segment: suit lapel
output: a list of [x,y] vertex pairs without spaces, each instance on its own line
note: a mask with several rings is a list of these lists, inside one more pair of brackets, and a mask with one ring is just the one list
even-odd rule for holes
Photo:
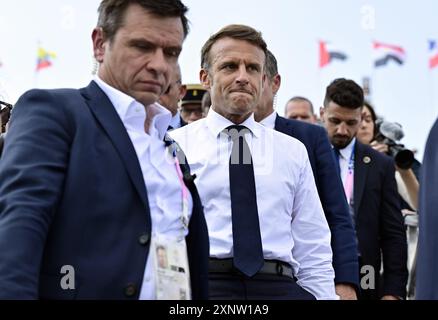
[[288,126],[292,123],[288,121],[285,121],[285,119],[277,115],[276,118],[275,122],[275,126],[274,128],[275,130],[289,135],[289,131],[291,131],[291,129],[288,130]]
[[149,211],[149,207],[146,188],[141,169],[134,147],[124,126],[114,107],[108,98],[93,80],[89,86],[81,90],[81,94],[88,100],[87,102],[92,112],[107,134],[117,150],[138,193],[148,211]]
[[363,145],[356,140],[355,154],[354,173],[354,211],[356,216],[359,209],[363,194],[365,186],[367,173],[368,172],[369,162],[365,159],[370,159],[369,155],[365,151]]

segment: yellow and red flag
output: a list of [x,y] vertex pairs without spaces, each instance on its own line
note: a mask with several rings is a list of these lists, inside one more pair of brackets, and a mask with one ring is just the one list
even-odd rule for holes
[[41,70],[49,67],[52,66],[52,61],[55,57],[56,59],[56,53],[52,52],[46,50],[41,47],[38,48],[38,53],[36,70],[37,72]]

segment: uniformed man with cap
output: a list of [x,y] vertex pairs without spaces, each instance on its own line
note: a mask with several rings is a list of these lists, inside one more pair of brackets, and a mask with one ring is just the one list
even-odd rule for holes
[[184,121],[190,124],[191,123],[202,118],[203,118],[202,101],[203,96],[206,91],[201,84],[186,84],[186,93],[182,100],[181,105],[181,115]]

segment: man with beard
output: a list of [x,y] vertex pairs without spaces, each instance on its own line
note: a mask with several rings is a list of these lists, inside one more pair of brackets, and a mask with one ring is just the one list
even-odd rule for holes
[[[339,168],[352,219],[355,226],[358,245],[358,255],[361,268],[361,286],[363,299],[402,299],[406,296],[407,268],[407,242],[396,185],[393,159],[357,141],[355,137],[360,126],[364,101],[363,91],[354,81],[345,79],[336,79],[327,88],[324,104],[320,111],[321,118],[328,132],[335,156],[339,162]],[[383,258],[383,279],[380,279],[380,269]]]

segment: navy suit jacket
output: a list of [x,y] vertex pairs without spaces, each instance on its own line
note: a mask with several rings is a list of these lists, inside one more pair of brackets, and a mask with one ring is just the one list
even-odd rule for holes
[[277,116],[275,124],[275,130],[293,137],[301,141],[306,147],[320,198],[332,236],[331,243],[333,254],[333,265],[335,272],[335,283],[349,283],[359,287],[359,270],[355,235],[347,203],[341,181],[337,172],[336,165],[331,146],[324,128],[295,120],[291,120]]
[[438,181],[438,119],[431,130],[427,142],[422,167],[421,175],[420,194],[419,217],[419,235],[416,286],[415,295],[416,299],[438,300],[438,252],[437,248],[438,244],[438,199],[437,195]]
[[[23,95],[15,105],[0,167],[0,275],[0,298],[35,299],[138,299],[150,246],[151,230],[151,220],[147,192],[139,162],[127,131],[110,101],[96,83],[92,82],[85,89],[33,90]],[[185,181],[192,194],[194,204],[187,242],[193,294],[194,299],[207,299],[209,242],[202,206],[193,181],[187,171],[187,166],[181,166],[185,174]],[[75,290],[65,290],[61,289],[61,268],[67,264],[75,269]]]
[[[354,176],[354,206],[357,236],[362,265],[369,265],[374,267],[376,282],[375,290],[368,289],[365,294],[372,299],[377,299],[384,295],[406,296],[406,287],[408,275],[407,266],[407,241],[403,218],[400,207],[400,200],[395,179],[395,166],[392,158],[377,151],[372,148],[357,141],[355,151]],[[382,282],[379,274],[382,256],[384,270]]]

